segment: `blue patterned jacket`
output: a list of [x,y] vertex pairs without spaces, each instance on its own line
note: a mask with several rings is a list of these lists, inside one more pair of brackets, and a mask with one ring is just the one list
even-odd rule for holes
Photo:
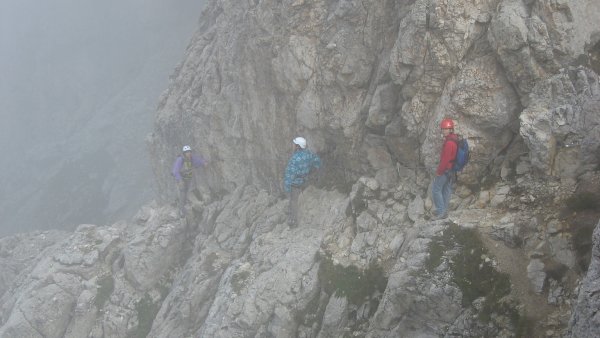
[[286,192],[290,192],[292,186],[301,186],[313,168],[319,169],[321,165],[321,160],[317,155],[306,149],[299,149],[301,150],[296,150],[288,162],[284,178],[284,188]]

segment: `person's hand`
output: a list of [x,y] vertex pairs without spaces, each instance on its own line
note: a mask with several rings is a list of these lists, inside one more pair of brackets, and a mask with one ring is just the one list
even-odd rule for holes
[[284,190],[282,191],[280,191],[279,194],[278,198],[284,200],[288,198],[289,193],[288,193]]

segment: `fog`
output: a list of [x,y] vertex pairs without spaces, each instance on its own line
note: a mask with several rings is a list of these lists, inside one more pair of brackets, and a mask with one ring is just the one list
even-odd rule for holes
[[2,146],[0,181],[0,236],[37,229],[72,229],[80,223],[106,224],[132,216],[139,207],[153,198],[152,176],[145,141],[146,135],[150,132],[156,105],[161,92],[168,86],[168,77],[182,59],[186,46],[196,27],[204,2],[192,0],[57,0],[53,1],[3,0],[0,4],[0,139]]

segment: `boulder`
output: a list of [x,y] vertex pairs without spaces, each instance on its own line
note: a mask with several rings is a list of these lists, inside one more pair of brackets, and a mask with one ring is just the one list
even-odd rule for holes
[[346,298],[337,296],[334,293],[331,297],[323,315],[323,320],[321,330],[318,336],[320,338],[342,336],[346,331],[348,320],[348,302]]
[[495,239],[499,240],[505,243],[508,247],[515,248],[521,245],[523,241],[520,235],[520,229],[512,221],[507,223],[493,224],[490,236]]
[[361,232],[373,230],[377,225],[377,219],[376,219],[367,212],[365,211],[360,214],[356,221],[357,226],[359,231]]
[[409,203],[408,208],[408,218],[414,222],[423,217],[425,210],[424,206],[424,202],[420,195],[418,195]]
[[536,293],[541,294],[543,290],[545,284],[546,276],[546,272],[544,271],[545,265],[541,260],[537,259],[532,259],[527,267],[527,275],[531,283],[533,289]]

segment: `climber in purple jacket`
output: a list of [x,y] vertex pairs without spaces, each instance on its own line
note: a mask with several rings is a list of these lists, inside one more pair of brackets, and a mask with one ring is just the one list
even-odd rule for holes
[[182,150],[182,155],[177,158],[173,166],[172,173],[176,180],[179,187],[180,194],[179,203],[180,216],[184,218],[185,212],[185,208],[188,198],[188,192],[195,187],[195,180],[194,169],[205,165],[206,161],[200,157],[192,154],[191,148],[189,145],[185,145]]

